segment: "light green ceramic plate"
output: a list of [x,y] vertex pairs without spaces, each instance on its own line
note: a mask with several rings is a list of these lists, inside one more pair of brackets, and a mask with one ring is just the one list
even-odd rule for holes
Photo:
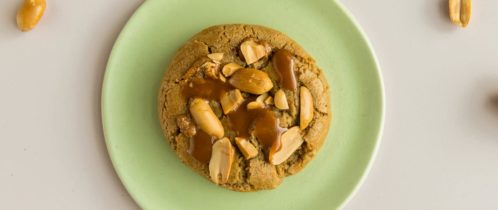
[[[103,123],[108,150],[117,173],[132,197],[143,209],[273,209],[336,209],[343,205],[363,180],[371,164],[379,142],[383,119],[383,90],[379,69],[372,50],[359,28],[342,6],[331,0],[209,0],[146,0],[131,18],[116,42],[108,63],[103,87],[102,102]],[[314,160],[301,172],[288,178],[275,190],[246,193],[234,192],[215,186],[181,163],[162,136],[156,111],[156,98],[163,73],[174,52],[188,39],[203,28],[214,24],[241,23],[265,25],[283,32],[298,42],[315,58],[319,66],[323,69],[331,87],[332,109],[334,117],[326,142]]]

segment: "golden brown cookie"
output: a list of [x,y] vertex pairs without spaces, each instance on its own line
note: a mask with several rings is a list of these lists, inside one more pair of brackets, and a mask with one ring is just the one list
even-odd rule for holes
[[166,138],[181,161],[214,183],[226,188],[237,191],[253,191],[276,188],[285,177],[299,172],[314,156],[322,145],[327,133],[331,118],[328,85],[322,73],[313,60],[298,44],[282,33],[265,27],[254,25],[233,24],[213,26],[205,29],[193,37],[179,49],[168,66],[161,85],[158,98],[158,107],[161,126]]

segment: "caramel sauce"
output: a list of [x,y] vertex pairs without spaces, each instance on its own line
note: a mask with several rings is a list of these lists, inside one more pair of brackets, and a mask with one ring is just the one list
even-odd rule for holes
[[236,135],[236,136],[243,137],[249,137],[250,135],[249,130],[252,123],[255,117],[255,116],[250,114],[247,109],[247,104],[255,99],[256,98],[252,97],[247,99],[235,110],[227,114],[230,124],[230,129],[234,131]]
[[279,49],[273,56],[272,60],[273,66],[279,76],[280,80],[280,85],[284,88],[291,91],[295,91],[297,86],[297,84],[294,71],[294,60],[290,52],[284,49]]
[[190,146],[188,151],[190,155],[191,155],[198,160],[203,163],[209,163],[211,156],[212,149],[212,145],[216,139],[215,137],[211,137],[211,136],[200,129],[199,128],[195,136],[190,139]]
[[[185,99],[196,97],[210,100],[214,100],[219,101],[222,94],[232,89],[229,85],[218,80],[208,79],[196,78],[182,87],[182,94]],[[209,163],[211,156],[212,149],[212,145],[217,138],[211,136],[200,129],[197,129],[196,135],[193,136],[190,140],[190,147],[188,151],[192,156],[198,160],[203,163]]]
[[278,150],[280,147],[280,143],[279,139],[281,134],[286,130],[279,126],[279,121],[276,117],[274,112],[268,109],[260,109],[248,110],[246,106],[248,102],[254,101],[255,97],[251,97],[244,102],[238,109],[228,114],[228,118],[230,123],[230,128],[235,132],[237,136],[249,138],[251,134],[249,132],[254,125],[254,134],[257,139],[266,151],[268,151],[271,149]]
[[269,150],[277,151],[280,149],[281,145],[280,137],[286,129],[279,127],[279,119],[275,117],[275,113],[273,111],[265,109],[257,109],[256,117],[254,121],[255,128],[254,133],[256,137],[266,151],[271,151]]
[[219,80],[209,79],[197,78],[192,81],[184,85],[182,92],[183,97],[186,99],[193,97],[203,98],[210,100],[215,100],[219,101],[222,94],[232,89],[230,85],[226,83],[224,83]]
[[[234,131],[238,137],[251,137],[250,129],[254,128],[254,135],[267,153],[271,150],[276,151],[280,148],[280,136],[286,129],[280,127],[278,119],[273,111],[268,109],[260,109],[248,110],[246,105],[250,102],[255,100],[256,96],[249,96],[238,108],[227,115],[230,125],[230,129]],[[222,94],[234,88],[233,87],[218,80],[210,79],[196,78],[182,87],[182,96],[186,99],[195,97],[219,101]],[[197,129],[197,134],[190,139],[190,147],[188,151],[193,157],[203,163],[209,163],[211,157],[212,145],[216,139],[200,129]],[[274,62],[277,67],[280,76],[285,88],[291,88],[293,91],[296,87],[293,69],[293,61],[289,54],[286,50],[283,55],[277,57],[280,49],[276,54],[276,58]]]

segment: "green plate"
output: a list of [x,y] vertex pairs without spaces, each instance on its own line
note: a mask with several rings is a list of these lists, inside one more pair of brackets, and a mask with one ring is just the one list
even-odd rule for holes
[[[383,88],[378,65],[369,44],[359,28],[341,5],[331,0],[253,0],[249,1],[235,0],[147,0],[131,18],[116,42],[107,66],[102,93],[102,107],[103,123],[108,151],[118,175],[135,201],[144,209],[333,209],[340,208],[361,183],[370,167],[378,146],[383,122]],[[185,41],[202,29],[212,25],[229,23],[259,24],[279,30],[297,41],[316,59],[319,66],[323,69],[331,87],[332,109],[334,116],[327,140],[318,154],[303,171],[286,179],[277,189],[250,193],[233,192],[216,186],[181,163],[162,136],[156,109],[156,97],[165,68],[175,52]]]

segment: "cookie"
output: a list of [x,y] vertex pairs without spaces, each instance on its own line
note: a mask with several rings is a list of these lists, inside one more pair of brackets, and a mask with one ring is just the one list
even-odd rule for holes
[[181,161],[212,182],[227,189],[244,192],[276,188],[288,176],[299,172],[316,154],[325,140],[331,118],[329,94],[329,87],[322,72],[311,57],[294,41],[282,33],[262,26],[238,24],[213,26],[203,30],[190,39],[177,51],[167,68],[158,94],[158,107],[160,122],[165,137]]

